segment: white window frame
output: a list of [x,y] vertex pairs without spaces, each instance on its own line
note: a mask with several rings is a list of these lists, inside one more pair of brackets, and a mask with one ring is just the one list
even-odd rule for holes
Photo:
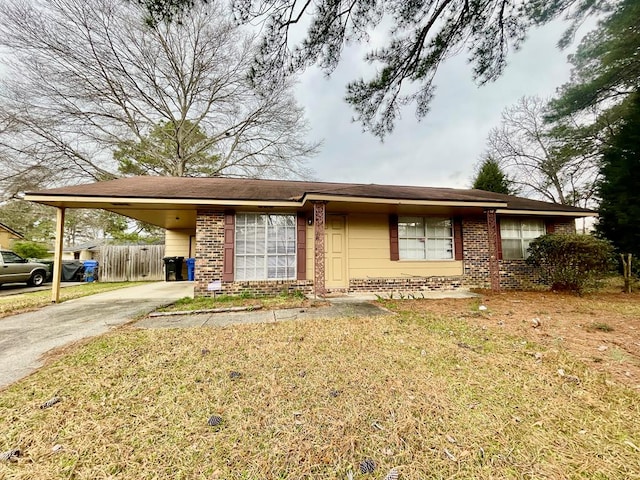
[[[529,255],[528,248],[532,240],[546,234],[546,226],[543,219],[535,218],[518,218],[508,217],[500,220],[501,247],[503,260],[525,260]],[[512,249],[505,247],[505,241],[514,243],[519,242],[519,252],[516,256],[512,254]]]
[[[297,276],[297,227],[295,214],[273,214],[256,212],[236,213],[235,220],[234,259],[234,281],[264,281],[295,280]],[[272,220],[286,216],[289,220],[286,225],[275,225]],[[257,219],[262,216],[262,222]]]
[[[398,245],[399,259],[402,261],[450,261],[455,259],[454,223],[452,218],[445,217],[423,216],[400,216],[398,219]],[[442,222],[449,221],[448,232],[446,235],[439,234],[438,230],[430,232],[429,226],[436,222]],[[434,249],[429,249],[429,245],[434,243],[446,245],[442,251],[447,255],[434,256],[429,253]],[[407,248],[409,242],[416,240],[424,245],[424,249],[422,250]],[[408,228],[420,228],[418,227],[409,227],[408,224],[413,224],[422,222],[422,231],[417,231],[409,235]],[[421,252],[422,256],[409,255],[409,251],[416,252]]]

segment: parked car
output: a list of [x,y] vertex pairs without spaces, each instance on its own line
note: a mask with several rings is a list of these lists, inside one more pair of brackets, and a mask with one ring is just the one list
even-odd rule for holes
[[43,284],[47,277],[48,268],[44,263],[32,262],[19,256],[19,255],[11,251],[5,250],[0,250],[0,285],[6,283],[26,283],[31,286],[39,286]]

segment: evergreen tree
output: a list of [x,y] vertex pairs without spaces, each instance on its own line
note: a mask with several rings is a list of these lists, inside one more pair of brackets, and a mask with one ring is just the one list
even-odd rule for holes
[[640,94],[634,94],[629,100],[628,105],[629,109],[619,128],[611,137],[609,146],[604,150],[601,169],[602,179],[599,185],[599,193],[601,200],[597,229],[600,234],[610,240],[621,253],[632,253],[635,257],[640,258],[640,102]]
[[502,171],[497,161],[488,156],[482,162],[473,183],[472,188],[492,192],[506,194],[512,194],[511,182],[507,176]]

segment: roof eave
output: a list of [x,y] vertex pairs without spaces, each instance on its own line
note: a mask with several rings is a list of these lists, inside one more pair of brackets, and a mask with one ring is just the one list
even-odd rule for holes
[[357,203],[387,204],[396,205],[413,205],[428,206],[473,207],[496,208],[509,206],[506,202],[499,201],[447,200],[429,200],[398,198],[367,197],[361,196],[350,196],[319,194],[305,194],[302,198],[302,203],[317,201],[332,201],[336,202]]
[[500,214],[519,215],[542,216],[556,216],[579,217],[598,217],[598,212],[578,211],[567,211],[545,210],[534,210],[512,209],[497,209],[496,213]]

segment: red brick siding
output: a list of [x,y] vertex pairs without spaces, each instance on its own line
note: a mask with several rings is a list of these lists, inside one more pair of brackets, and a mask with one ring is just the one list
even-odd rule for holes
[[464,244],[463,255],[463,263],[465,283],[470,286],[475,286],[483,288],[489,288],[490,284],[488,229],[485,215],[484,216],[468,217],[462,219],[462,228]]
[[569,234],[576,234],[576,224],[574,219],[557,218],[553,220],[554,228],[554,233]]
[[[527,264],[525,260],[500,260],[500,286],[504,289],[527,289],[542,285],[543,283],[533,267]],[[551,231],[556,234],[561,234],[576,233],[575,224],[574,219],[556,218],[546,220],[547,227],[547,231]]]
[[210,294],[206,288],[213,280],[222,280],[223,270],[224,242],[224,212],[215,210],[198,210],[196,221],[196,248],[195,281],[194,291],[196,296],[205,296]]
[[463,286],[463,276],[454,276],[452,277],[422,277],[400,278],[378,278],[356,279],[350,279],[348,291],[360,293],[385,293],[408,292],[421,292],[436,291],[455,290]]
[[227,283],[223,283],[223,294],[238,295],[244,293],[255,295],[277,295],[283,293],[292,293],[296,291],[300,291],[307,295],[313,293],[313,281],[309,280],[270,280],[266,281],[242,281]]

